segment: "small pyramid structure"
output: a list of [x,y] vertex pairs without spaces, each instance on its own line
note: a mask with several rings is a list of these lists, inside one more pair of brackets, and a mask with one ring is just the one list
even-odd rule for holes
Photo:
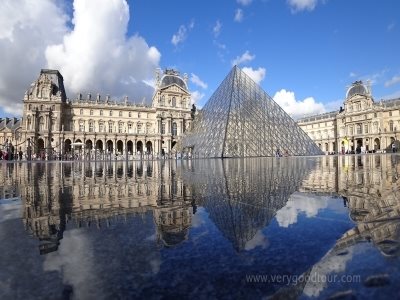
[[196,115],[192,129],[183,139],[183,147],[191,148],[197,157],[251,157],[274,156],[278,153],[291,155],[319,155],[324,154],[311,139],[281,107],[256,83],[238,67],[234,66],[230,72],[217,89],[200,112]]

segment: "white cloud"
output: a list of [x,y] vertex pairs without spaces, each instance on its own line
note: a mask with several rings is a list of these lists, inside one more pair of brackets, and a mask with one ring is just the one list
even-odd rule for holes
[[178,30],[178,32],[173,35],[171,41],[171,43],[175,46],[176,46],[181,43],[183,43],[186,39],[188,35],[188,31],[192,30],[193,29],[195,24],[194,20],[191,20],[191,21],[187,27],[185,25],[181,25]]
[[243,19],[243,10],[239,8],[238,8],[235,13],[234,20],[236,22],[241,22]]
[[269,242],[268,240],[261,230],[258,230],[257,232],[251,240],[247,241],[244,248],[248,251],[253,249],[257,247],[262,247],[260,248],[264,249],[269,246]]
[[[353,258],[354,254],[354,247],[346,247],[347,253],[342,255],[337,255],[336,251],[330,250],[318,263],[314,265],[309,275],[310,278],[334,278],[334,274],[342,273],[346,271],[346,267],[348,262]],[[319,297],[320,293],[328,286],[328,280],[309,280],[306,284],[303,291],[304,295],[310,297],[315,298]]]
[[389,69],[385,68],[381,70],[376,72],[376,73],[359,76],[362,81],[368,83],[368,82],[372,85],[374,85],[381,81],[381,80],[388,71],[388,70]]
[[387,31],[389,31],[393,30],[393,29],[395,26],[395,22],[391,22],[387,27]]
[[0,55],[2,59],[0,71],[0,104],[4,111],[18,115],[22,113],[22,100],[24,93],[38,76],[41,68],[52,68],[60,70],[64,78],[68,97],[74,97],[75,93],[88,91],[121,97],[126,94],[142,99],[145,97],[150,100],[153,92],[152,88],[143,82],[153,77],[154,70],[158,65],[160,58],[160,52],[154,47],[149,47],[144,39],[137,35],[130,37],[126,37],[127,28],[129,19],[129,8],[125,0],[110,1],[106,0],[75,0],[73,4],[74,12],[72,23],[73,29],[67,27],[68,18],[62,8],[57,6],[58,1],[44,0],[14,0],[0,3]]
[[284,227],[286,228],[293,224],[297,223],[297,218],[300,213],[305,213],[308,219],[317,215],[319,210],[326,208],[328,206],[328,202],[327,197],[319,197],[307,194],[303,194],[298,192],[296,192],[291,195],[285,206],[276,213],[276,219],[280,227]]
[[318,0],[287,0],[287,2],[289,5],[291,9],[292,13],[294,13],[305,10],[312,11],[316,6],[318,2]]
[[208,85],[199,78],[196,74],[192,73],[190,78],[191,82],[200,87],[204,89],[207,89]]
[[254,69],[250,67],[245,67],[241,69],[244,72],[258,84],[265,78],[266,73],[266,69],[261,67],[257,68],[259,69]]
[[384,86],[387,87],[400,83],[400,76],[393,76],[392,78],[384,83]]
[[356,73],[352,72],[350,72],[349,75],[349,77],[355,77],[358,75]]
[[222,25],[222,23],[218,20],[217,19],[215,26],[213,28],[213,33],[215,37],[218,37],[221,31]]
[[83,230],[81,229],[73,229],[64,232],[63,238],[59,247],[58,251],[50,253],[45,256],[44,255],[43,270],[47,272],[53,272],[62,279],[64,284],[71,285],[73,289],[74,296],[78,299],[86,299],[98,294],[98,288],[97,284],[102,282],[102,279],[96,271],[98,265],[95,260],[95,256],[93,252],[93,246]]
[[245,6],[246,6],[252,3],[252,0],[237,0],[237,3],[242,5]]
[[196,104],[196,106],[203,97],[204,99],[205,94],[200,92],[196,90],[191,93],[192,104]]
[[223,50],[227,50],[225,49],[227,48],[225,44],[219,43],[218,41],[214,40],[213,43],[214,41],[214,45],[216,45],[219,49]]
[[241,56],[237,56],[234,60],[231,61],[231,65],[233,66],[236,65],[240,65],[240,64],[252,61],[255,57],[255,55],[251,55],[249,51],[247,49]]
[[313,97],[308,97],[301,101],[296,100],[294,92],[288,91],[284,89],[279,90],[281,91],[276,92],[273,98],[275,102],[281,106],[291,117],[295,119],[307,115],[317,114],[326,112],[324,105],[315,101]]
[[178,32],[173,35],[171,41],[171,42],[174,46],[178,46],[177,45],[185,40],[187,35],[187,30],[185,25],[181,25],[178,30]]
[[129,20],[129,6],[125,0],[75,0],[73,5],[74,11],[73,23],[74,28],[65,35],[62,43],[48,46],[46,50],[46,57],[50,68],[59,69],[63,76],[69,93],[76,93],[82,91],[95,91],[101,93],[119,96],[127,95],[135,96],[134,100],[146,98],[147,102],[150,102],[153,90],[150,86],[143,82],[153,77],[154,70],[158,66],[161,54],[155,47],[149,47],[145,40],[138,35],[127,37],[126,33]]
[[60,8],[56,6],[55,1],[47,0],[8,0],[0,2],[0,55],[1,59],[0,76],[0,105],[5,112],[15,115],[22,115],[22,100],[25,92],[38,75],[41,68],[46,67],[46,62],[44,52],[48,44],[60,42],[67,29],[65,25],[68,18]]
[[400,90],[398,90],[390,94],[382,96],[381,99],[386,100],[387,100],[393,99],[400,98]]

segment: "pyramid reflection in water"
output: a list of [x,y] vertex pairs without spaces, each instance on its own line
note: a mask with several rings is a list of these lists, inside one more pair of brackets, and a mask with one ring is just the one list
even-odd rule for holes
[[291,155],[318,155],[323,154],[319,148],[284,110],[258,85],[247,75],[241,70],[236,65],[221,84],[195,119],[192,130],[183,140],[183,147],[192,148],[197,157],[247,157],[274,156],[277,151]]

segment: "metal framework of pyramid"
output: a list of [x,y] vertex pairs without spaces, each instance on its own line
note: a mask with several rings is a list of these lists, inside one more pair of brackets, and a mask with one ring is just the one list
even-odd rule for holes
[[278,150],[281,154],[296,155],[319,155],[324,153],[318,147],[296,123],[266,92],[238,67],[234,66],[230,72],[208,101],[201,111],[197,114],[193,124],[193,128],[183,139],[183,147],[192,148],[192,153],[198,157],[248,157],[275,156]]

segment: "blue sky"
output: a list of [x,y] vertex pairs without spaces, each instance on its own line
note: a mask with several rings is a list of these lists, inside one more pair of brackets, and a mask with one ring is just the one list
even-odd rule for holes
[[[155,67],[168,68],[172,67],[189,74],[191,90],[198,105],[202,107],[230,70],[235,61],[258,81],[264,90],[294,117],[338,109],[343,100],[347,86],[356,80],[371,80],[374,99],[400,97],[400,1],[354,0],[282,0],[168,1],[78,0],[66,2],[45,0],[37,0],[46,12],[54,11],[50,24],[41,24],[40,13],[29,22],[31,28],[39,27],[37,40],[44,39],[37,46],[37,64],[29,50],[18,56],[12,48],[10,40],[14,39],[24,44],[24,35],[16,30],[26,21],[9,13],[3,16],[9,19],[0,28],[0,56],[8,61],[30,59],[26,64],[30,67],[18,86],[13,80],[13,94],[1,85],[2,80],[13,68],[11,62],[8,69],[0,73],[0,99],[2,106],[0,116],[21,112],[5,106],[13,101],[21,103],[20,99],[9,99],[18,95],[21,99],[28,86],[37,76],[42,67],[60,68],[66,82],[68,97],[73,98],[76,91],[110,93],[118,99],[126,94],[137,103],[148,97]],[[32,0],[10,0],[9,6],[23,6]],[[114,59],[115,48],[125,49]],[[7,36],[7,26],[12,29],[13,34]],[[137,56],[125,63],[132,53]],[[107,61],[111,54],[114,60]],[[107,47],[107,40],[113,40]]]

